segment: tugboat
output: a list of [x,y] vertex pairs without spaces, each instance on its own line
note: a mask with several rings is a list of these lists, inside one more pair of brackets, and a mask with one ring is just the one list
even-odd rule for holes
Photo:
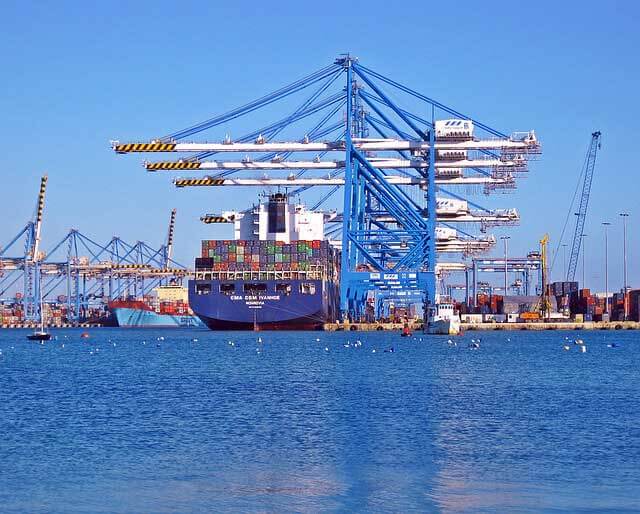
[[430,334],[445,335],[458,335],[460,332],[460,318],[454,309],[454,304],[451,302],[443,302],[438,299],[435,305],[429,306],[427,314],[426,333]]

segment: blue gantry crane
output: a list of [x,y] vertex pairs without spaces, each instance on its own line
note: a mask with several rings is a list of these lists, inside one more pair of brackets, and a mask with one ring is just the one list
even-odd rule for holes
[[[462,237],[456,231],[438,232],[445,224],[478,224],[483,231],[492,226],[516,224],[520,217],[515,209],[490,209],[466,200],[459,188],[483,187],[486,192],[513,188],[517,174],[527,171],[528,158],[541,152],[534,131],[507,135],[360,64],[352,55],[342,55],[332,64],[256,100],[205,121],[148,142],[111,143],[115,153],[181,153],[179,160],[145,161],[144,166],[150,172],[187,170],[214,173],[200,177],[174,179],[175,187],[244,186],[290,188],[290,194],[300,194],[318,186],[331,188],[313,206],[317,208],[342,187],[342,205],[327,233],[342,250],[340,291],[342,315],[359,319],[368,294],[374,290],[383,297],[419,297],[424,305],[436,302],[436,280],[440,270],[461,271],[459,263],[439,262],[439,254],[462,254],[486,250],[495,244],[495,238]],[[283,117],[235,139],[229,132],[233,121],[288,98],[295,104]],[[191,142],[186,138],[222,126],[226,132],[218,142]],[[220,222],[221,216],[203,216],[203,222]],[[247,172],[260,172],[261,176],[237,176]]]
[[[29,322],[38,318],[40,287],[44,301],[66,303],[68,321],[78,323],[83,321],[91,305],[105,304],[111,299],[126,297],[140,297],[161,283],[176,279],[181,280],[189,274],[189,270],[172,259],[172,252],[176,211],[172,209],[166,243],[157,249],[142,241],[130,244],[115,235],[104,245],[73,228],[47,252],[41,250],[41,239],[47,180],[47,176],[42,176],[34,216],[6,245],[0,247],[0,301],[12,303],[17,299],[25,321]],[[18,251],[21,240],[23,244],[22,252]]]

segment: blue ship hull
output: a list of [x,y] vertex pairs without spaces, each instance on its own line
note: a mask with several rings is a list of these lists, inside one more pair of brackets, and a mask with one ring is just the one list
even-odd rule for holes
[[212,330],[279,330],[313,330],[322,329],[324,323],[335,321],[338,311],[339,298],[337,285],[327,280],[280,280],[250,281],[190,280],[189,285],[189,304],[194,313]]
[[129,308],[118,307],[111,310],[119,327],[135,327],[139,328],[144,327],[167,328],[190,328],[205,327],[198,317],[189,315],[179,315],[159,314],[155,312],[146,310]]

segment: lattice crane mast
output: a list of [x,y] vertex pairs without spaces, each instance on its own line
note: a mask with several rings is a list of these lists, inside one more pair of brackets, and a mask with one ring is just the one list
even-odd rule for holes
[[569,265],[567,269],[566,281],[574,281],[578,261],[582,243],[584,227],[588,206],[592,182],[598,150],[601,146],[600,138],[601,134],[600,130],[593,133],[585,161],[584,178],[579,208],[577,215],[575,230],[572,244],[572,248]]

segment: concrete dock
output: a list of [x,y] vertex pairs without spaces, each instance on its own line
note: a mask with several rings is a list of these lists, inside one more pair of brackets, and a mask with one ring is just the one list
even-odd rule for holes
[[[461,331],[503,331],[526,330],[536,331],[547,330],[640,330],[640,323],[633,321],[613,321],[611,322],[585,322],[581,323],[571,322],[540,322],[518,323],[479,323],[475,324],[461,323]],[[322,328],[326,331],[394,331],[401,332],[404,327],[404,323],[328,323]],[[423,324],[418,322],[409,322],[411,332],[422,332]]]

